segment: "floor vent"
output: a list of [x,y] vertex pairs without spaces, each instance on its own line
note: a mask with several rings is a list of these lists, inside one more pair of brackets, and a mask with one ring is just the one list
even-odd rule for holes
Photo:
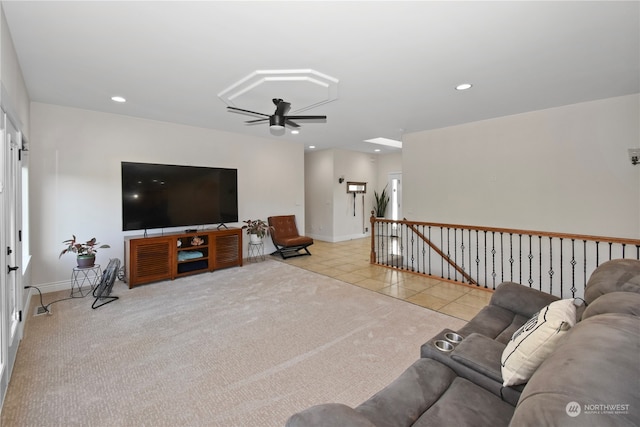
[[47,314],[47,313],[51,314],[51,308],[48,308],[48,312],[47,311],[43,306],[39,306],[35,308],[34,312],[34,316],[38,316],[42,315]]

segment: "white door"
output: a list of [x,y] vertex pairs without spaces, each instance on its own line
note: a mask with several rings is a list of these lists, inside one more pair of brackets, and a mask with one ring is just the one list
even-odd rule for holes
[[402,173],[390,173],[388,179],[388,186],[390,189],[390,196],[391,218],[393,220],[402,220]]
[[2,232],[3,236],[1,249],[5,256],[5,264],[3,268],[2,302],[0,315],[2,324],[2,370],[0,383],[2,387],[0,393],[4,394],[15,358],[20,339],[22,315],[20,310],[22,296],[21,287],[22,272],[20,268],[21,252],[19,237],[20,221],[19,211],[20,207],[20,135],[16,128],[7,118],[6,114],[2,114],[2,150],[3,154],[2,163],[4,173],[2,179]]
[[[8,322],[7,309],[7,305],[5,295],[7,287],[7,276],[4,271],[5,265],[1,265],[3,270],[0,274],[0,401],[4,401],[4,396],[8,385],[9,375],[6,368],[7,364],[8,334],[6,326]],[[0,173],[0,248],[6,247],[7,240],[6,211],[8,204],[5,178],[7,166],[6,160],[8,149],[7,139],[5,133],[5,128],[2,120],[0,118],[0,149],[0,166],[2,173]],[[3,117],[4,113],[0,111]]]

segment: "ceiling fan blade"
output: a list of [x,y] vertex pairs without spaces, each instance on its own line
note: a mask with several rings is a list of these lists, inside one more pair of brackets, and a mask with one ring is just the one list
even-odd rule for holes
[[237,108],[238,107],[227,106],[227,109],[230,110],[245,113],[262,116],[269,117],[269,115],[267,114],[256,112],[254,111]]
[[285,124],[291,127],[298,128],[301,126],[291,120],[285,119]]
[[280,101],[277,105],[277,107],[274,114],[278,116],[285,116],[291,108],[291,104],[287,102],[280,100],[278,101]]
[[304,116],[288,116],[284,117],[287,119],[302,120],[322,120],[327,118],[327,116],[326,115],[322,115],[312,116],[306,115]]
[[269,120],[269,118],[265,118],[263,119],[258,119],[246,121],[244,122],[250,124],[252,123],[256,123],[265,122]]

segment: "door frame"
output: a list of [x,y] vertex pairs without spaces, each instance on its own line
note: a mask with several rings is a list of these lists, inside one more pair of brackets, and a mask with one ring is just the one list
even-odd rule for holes
[[[13,122],[4,110],[0,109],[0,135],[1,144],[0,163],[3,171],[0,184],[0,212],[1,226],[0,249],[4,254],[3,272],[0,276],[0,404],[3,403],[17,354],[18,347],[23,335],[24,326],[23,317],[23,299],[24,295],[22,282],[23,274],[21,266],[22,262],[22,250],[20,238],[22,225],[21,208],[22,199],[21,182],[22,175],[21,166],[21,150],[22,136],[18,126]],[[10,271],[9,266],[18,268]]]

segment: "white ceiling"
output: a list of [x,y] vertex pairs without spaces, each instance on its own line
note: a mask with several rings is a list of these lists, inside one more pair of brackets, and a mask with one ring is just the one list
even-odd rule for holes
[[[55,104],[273,138],[291,139],[320,149],[332,147],[371,152],[374,146],[361,141],[378,137],[401,139],[402,134],[591,100],[640,92],[640,3],[636,1],[430,2],[314,2],[243,1],[41,2],[2,1],[3,8],[32,101]],[[271,136],[267,124],[248,126],[243,122],[254,117],[229,112],[219,94],[257,70],[288,70],[310,70],[338,79],[336,100],[306,110],[303,114],[328,115],[327,123],[303,123],[300,135]],[[300,82],[276,82],[250,90],[235,102],[235,106],[271,114],[275,108],[270,98],[282,98],[292,103],[292,111],[314,102],[318,91],[324,97],[322,86]],[[456,84],[470,82],[474,88],[463,92],[454,90]],[[129,101],[118,105],[109,98],[121,94]],[[395,149],[381,146],[384,153]]]

